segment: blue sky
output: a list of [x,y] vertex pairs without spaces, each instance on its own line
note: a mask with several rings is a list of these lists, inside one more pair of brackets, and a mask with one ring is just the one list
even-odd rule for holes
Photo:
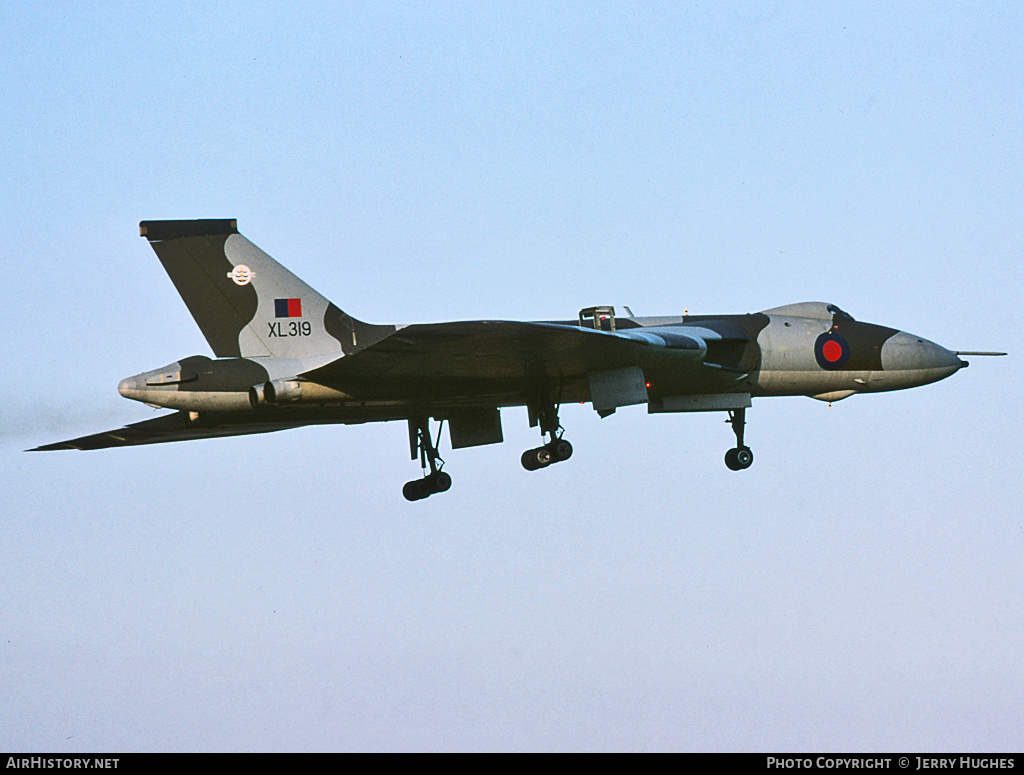
[[[1018,3],[705,4],[411,3],[295,3],[276,11],[249,4],[13,3],[1,15],[0,290],[6,315],[0,388],[0,595],[0,745],[13,750],[1019,750],[1023,686],[1024,526],[1019,470],[1024,84],[1024,15]],[[749,472],[730,473],[721,460],[733,437],[719,414],[649,416],[633,407],[601,421],[587,406],[564,407],[562,420],[577,451],[569,464],[527,474],[518,455],[538,442],[523,410],[504,410],[505,444],[445,453],[455,485],[448,494],[408,505],[399,489],[417,474],[401,424],[309,429],[265,436],[85,453],[24,454],[26,448],[154,416],[116,393],[118,379],[209,349],[145,241],[137,236],[140,219],[237,217],[240,231],[352,315],[373,322],[570,318],[583,306],[626,303],[639,315],[748,312],[808,299],[835,302],[858,318],[911,331],[954,349],[1008,349],[935,386],[826,404],[799,398],[754,401],[746,437],[758,458]]]

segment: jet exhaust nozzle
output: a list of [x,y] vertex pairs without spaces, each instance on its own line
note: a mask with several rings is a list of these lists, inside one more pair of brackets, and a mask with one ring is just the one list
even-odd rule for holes
[[248,392],[249,398],[249,402],[253,409],[267,404],[266,393],[264,383],[250,387]]
[[302,384],[299,380],[285,379],[269,381],[263,385],[263,393],[266,403],[273,405],[280,403],[288,403],[301,400],[303,396]]

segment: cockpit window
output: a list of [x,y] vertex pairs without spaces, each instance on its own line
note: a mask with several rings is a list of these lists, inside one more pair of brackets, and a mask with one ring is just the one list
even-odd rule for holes
[[827,306],[827,311],[833,314],[837,318],[841,320],[853,321],[855,319],[850,315],[836,306],[836,305],[831,304]]

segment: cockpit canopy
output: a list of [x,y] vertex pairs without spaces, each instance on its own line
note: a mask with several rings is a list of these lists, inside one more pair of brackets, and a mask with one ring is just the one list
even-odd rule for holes
[[841,320],[854,320],[853,317],[835,305],[823,302],[804,302],[787,305],[765,310],[764,314],[770,315],[796,317],[816,319],[831,320],[835,317]]

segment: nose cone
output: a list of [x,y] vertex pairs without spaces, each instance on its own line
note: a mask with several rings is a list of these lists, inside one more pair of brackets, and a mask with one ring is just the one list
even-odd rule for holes
[[118,387],[118,391],[123,397],[130,398],[138,398],[140,392],[144,386],[139,376],[133,376],[120,380]]
[[897,332],[882,345],[881,357],[884,372],[898,372],[913,384],[920,385],[940,380],[951,375],[966,365],[955,353],[932,342],[905,332]]

